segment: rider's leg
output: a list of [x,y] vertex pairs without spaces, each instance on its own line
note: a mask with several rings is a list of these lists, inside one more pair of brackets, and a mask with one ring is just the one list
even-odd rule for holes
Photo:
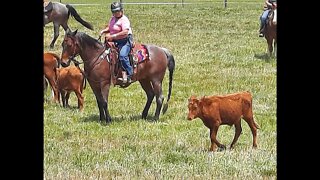
[[[130,44],[128,41],[121,49],[119,54],[119,58],[123,67],[125,70],[128,76],[128,82],[130,83],[132,78],[133,72],[132,66],[130,65],[129,56],[130,48]],[[124,82],[125,80],[123,79],[123,82],[126,83],[127,82]]]
[[260,24],[259,37],[263,37],[264,35],[265,24],[266,24],[268,13],[269,15],[269,10],[265,10],[261,16],[260,19]]

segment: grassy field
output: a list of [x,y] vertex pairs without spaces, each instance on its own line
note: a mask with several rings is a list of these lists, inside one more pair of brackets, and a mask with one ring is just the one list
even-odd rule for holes
[[[173,84],[173,89],[168,111],[156,123],[150,120],[155,110],[155,103],[150,108],[148,120],[140,119],[146,99],[144,92],[138,82],[125,89],[111,88],[109,100],[109,110],[114,122],[107,126],[99,121],[99,114],[94,95],[89,85],[84,91],[85,102],[84,111],[80,112],[76,109],[77,103],[75,94],[71,94],[70,104],[71,108],[67,109],[50,101],[50,91],[45,92],[44,101],[44,179],[247,179],[277,179],[277,144],[276,121],[277,97],[276,93],[277,65],[276,58],[267,56],[267,47],[266,40],[258,37],[259,17],[262,12],[263,0],[236,1],[228,1],[228,8],[224,8],[223,1],[206,1],[186,0],[186,2],[199,4],[172,5],[143,5],[125,4],[125,14],[130,18],[136,42],[149,43],[165,47],[171,51],[176,61]],[[187,100],[192,95],[199,96],[231,93],[248,90],[253,94],[253,105],[254,117],[261,128],[258,132],[258,149],[252,149],[252,136],[248,125],[243,121],[242,125],[243,131],[234,149],[212,153],[208,152],[210,144],[209,129],[205,127],[200,119],[187,121]],[[75,4],[74,6],[83,19],[93,24],[95,31],[88,30],[71,17],[69,22],[70,27],[97,37],[111,15],[109,8],[110,1],[100,0],[68,0],[62,3]],[[54,31],[51,23],[44,28],[44,50],[61,54],[61,44],[64,32],[62,28],[54,49],[50,50],[49,45]],[[220,126],[218,139],[229,147],[234,135],[234,127]],[[162,86],[166,98],[168,90],[168,72]],[[78,3],[96,3],[101,5],[76,5]],[[124,2],[144,2],[141,0],[124,0]],[[162,0],[154,0],[149,2],[170,2]]]

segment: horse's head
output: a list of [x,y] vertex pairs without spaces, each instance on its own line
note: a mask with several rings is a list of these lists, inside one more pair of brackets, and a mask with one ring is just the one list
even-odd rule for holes
[[80,50],[79,45],[79,44],[78,40],[76,36],[77,32],[77,30],[73,31],[75,32],[67,31],[64,38],[64,39],[62,43],[62,48],[61,61],[61,65],[64,67],[66,67],[70,65],[70,61],[74,59],[74,57],[78,55]]

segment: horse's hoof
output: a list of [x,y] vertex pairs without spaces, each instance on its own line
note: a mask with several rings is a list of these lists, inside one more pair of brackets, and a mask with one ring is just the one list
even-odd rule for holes
[[218,147],[218,152],[220,152],[226,150],[226,146],[222,145],[222,147]]

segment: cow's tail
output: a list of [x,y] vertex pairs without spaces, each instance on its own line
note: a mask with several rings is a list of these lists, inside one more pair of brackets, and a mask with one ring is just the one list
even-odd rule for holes
[[93,30],[93,26],[89,23],[82,19],[73,6],[72,6],[68,4],[66,6],[68,9],[68,15],[70,15],[70,14],[80,23],[87,28],[91,30]]
[[172,89],[173,75],[175,67],[175,61],[173,56],[169,51],[168,49],[164,48],[162,48],[164,51],[167,57],[168,63],[168,67],[167,65],[169,72],[169,88],[168,93],[167,100],[163,107],[162,112],[163,114],[167,111],[168,107],[168,103],[170,99]]
[[[78,66],[80,65],[75,66],[78,68],[83,76],[83,79],[82,84],[84,90],[86,87],[86,80],[87,78],[85,72]],[[82,89],[81,92],[82,94]]]
[[259,125],[253,120],[253,122],[254,126],[258,129],[260,129]]

